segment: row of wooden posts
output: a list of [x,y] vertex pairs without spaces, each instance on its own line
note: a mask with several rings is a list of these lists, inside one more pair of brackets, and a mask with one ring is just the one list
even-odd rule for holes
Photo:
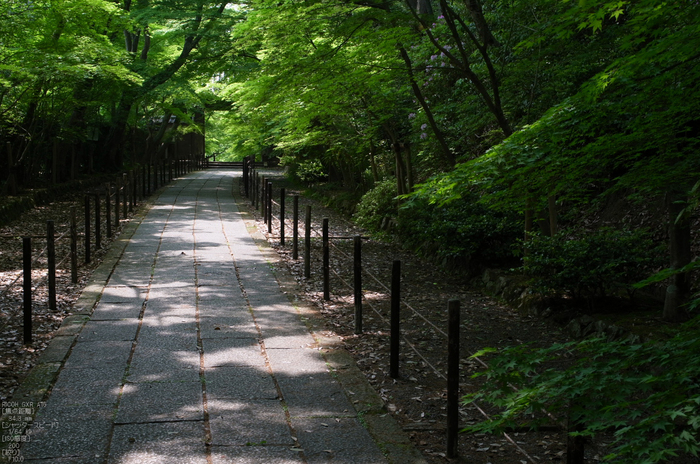
[[[137,204],[156,190],[176,177],[202,167],[205,161],[197,162],[184,160],[145,166],[123,173],[113,182],[106,183],[103,189],[98,189],[84,196],[84,234],[77,234],[77,208],[71,205],[69,231],[55,238],[54,220],[47,221],[46,236],[23,236],[23,335],[24,345],[33,343],[32,330],[32,266],[45,252],[47,258],[48,308],[53,311],[57,310],[56,285],[56,268],[69,258],[72,283],[78,283],[78,239],[82,236],[84,247],[84,259],[86,264],[91,262],[91,243],[94,237],[94,246],[96,250],[102,248],[102,203],[104,199],[105,226],[107,239],[113,236],[113,227],[118,230],[121,220],[126,218]],[[70,239],[70,252],[57,266],[56,262],[55,242],[66,237]],[[47,244],[46,249],[36,257],[32,257],[32,239],[45,239]],[[94,214],[91,212],[94,201]],[[94,231],[91,229],[94,221]]]
[[[449,300],[448,307],[447,413],[447,456],[451,458],[458,456],[459,411],[459,354],[460,300]],[[280,188],[279,204],[273,200],[273,184],[269,179],[257,172],[251,159],[244,159],[243,168],[243,191],[256,209],[260,206],[264,222],[267,226],[267,233],[272,234],[273,204],[279,207],[279,215],[278,219],[280,244],[285,246],[286,198],[286,188]],[[362,240],[366,238],[361,236],[329,236],[329,218],[322,218],[322,251],[323,297],[326,301],[330,300],[330,240],[353,239],[354,333],[360,335],[363,331],[362,282]],[[392,262],[390,317],[390,377],[399,378],[400,325],[401,289],[401,261],[397,260]],[[304,242],[304,276],[308,279],[311,275],[310,257],[311,243],[311,206],[307,205],[305,213]],[[293,195],[292,200],[292,259],[298,260],[299,195]]]
[[[447,457],[454,458],[458,456],[459,412],[460,307],[460,301],[455,299],[448,302],[447,358]],[[279,204],[273,200],[273,185],[269,178],[260,175],[251,159],[244,159],[243,168],[243,191],[257,210],[260,206],[268,234],[272,234],[273,204],[279,207],[279,233],[281,246],[285,246],[285,217],[286,191],[281,187]],[[328,218],[322,218],[322,251],[323,298],[330,301],[330,240],[353,239],[353,281],[355,334],[362,334],[362,265],[361,250],[363,237],[329,236]],[[401,261],[396,260],[392,263],[390,317],[390,377],[399,378],[400,314]],[[582,464],[584,460],[584,445],[581,436],[569,436],[567,444],[567,464]],[[307,279],[311,276],[310,261],[311,239],[311,207],[306,205],[304,248],[304,275]],[[298,195],[293,195],[292,229],[292,259],[298,260],[299,199]],[[580,431],[581,424],[572,419],[568,427],[569,432]],[[534,462],[526,453],[529,461]],[[555,430],[562,430],[555,425]]]

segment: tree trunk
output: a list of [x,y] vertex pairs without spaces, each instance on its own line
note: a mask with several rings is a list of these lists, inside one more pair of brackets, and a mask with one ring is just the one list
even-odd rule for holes
[[438,142],[445,160],[449,167],[454,167],[456,163],[454,155],[450,150],[448,146],[443,133],[438,126],[431,109],[428,105],[415,79],[413,72],[412,63],[408,54],[405,48],[401,45],[400,49],[400,53],[405,63],[410,82],[415,96],[424,110],[430,126]]
[[378,170],[375,158],[374,147],[373,143],[370,139],[370,154],[369,152],[370,157],[371,171],[372,171],[373,181],[375,184],[379,182],[379,179]]
[[[690,217],[684,210],[687,206],[687,199],[673,193],[667,194],[669,229],[670,261],[671,269],[680,269],[690,263],[692,257],[691,252],[691,236]],[[681,322],[688,319],[688,315],[683,306],[690,294],[689,273],[679,273],[672,277],[670,284],[667,288],[663,314],[663,320],[671,322]]]
[[404,146],[405,159],[407,187],[407,193],[412,192],[414,184],[413,167],[412,163],[411,150],[411,144],[407,142]]
[[402,195],[406,193],[405,188],[405,169],[404,164],[402,158],[402,151],[400,143],[394,143],[393,145],[395,156],[396,171],[397,189],[399,195]]

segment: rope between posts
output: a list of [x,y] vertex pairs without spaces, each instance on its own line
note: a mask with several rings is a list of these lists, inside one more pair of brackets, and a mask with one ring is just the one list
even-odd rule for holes
[[[443,335],[446,339],[448,338],[447,334],[424,316],[407,302],[402,299],[401,303],[422,319],[437,332]],[[391,291],[388,287],[369,271],[363,269],[363,273],[369,276],[388,292],[391,293]],[[482,367],[487,368],[490,366],[469,350],[467,350],[471,357],[477,361]],[[385,323],[389,322],[367,301],[372,308],[382,319]],[[556,422],[558,422],[548,411],[542,411]],[[344,253],[331,242],[332,245],[349,259],[350,259],[349,255]],[[348,288],[352,289],[337,273],[334,269],[334,272],[345,284]],[[414,349],[415,352],[426,362],[426,360]],[[511,385],[511,388],[517,391],[517,388]],[[411,343],[407,340],[406,338],[406,343]],[[364,298],[364,291],[363,294],[363,299]]]
[[19,274],[13,282],[7,286],[6,287],[0,295],[0,298],[4,297],[9,291],[11,288],[15,286],[15,285],[18,281],[23,275],[24,274]]
[[[446,377],[423,356],[418,350],[407,338],[403,333],[401,336],[416,354],[439,376],[446,380]],[[389,324],[389,321],[382,315],[380,311],[375,308],[371,301],[366,298],[364,290],[361,295],[363,299],[369,306],[379,317],[385,324]],[[347,288],[351,290],[354,288],[333,269],[331,270]]]
[[[436,331],[444,337],[448,338],[447,334],[424,316],[407,302],[402,299],[402,303],[415,314],[421,318],[427,323]],[[367,271],[363,271],[382,286],[386,291],[390,292],[390,289],[375,276],[371,273]],[[346,253],[338,248],[333,242],[329,240],[330,245],[332,246],[347,258],[350,259],[352,258]],[[315,229],[311,228],[311,232],[315,232]],[[315,235],[319,236],[317,231]],[[479,360],[480,364],[483,361]]]
[[[401,337],[414,353],[442,379],[446,380],[446,376],[430,363],[410,341],[404,334]],[[409,303],[402,299],[401,303],[422,319],[438,333],[444,337],[448,338],[447,334],[409,304]],[[507,434],[507,433],[502,433],[506,440],[510,443],[533,464],[538,463]],[[377,310],[362,292],[362,298],[379,317],[385,324],[389,321]],[[388,287],[369,271],[363,270],[363,272],[369,276],[388,292],[391,292]],[[350,255],[346,253],[335,245],[328,236],[330,246],[332,246],[345,257],[351,259]],[[338,279],[349,289],[353,288],[333,269],[331,269]],[[485,418],[490,420],[490,416],[481,408],[476,403],[472,403],[475,407]],[[311,226],[309,231],[319,238],[324,236]],[[473,357],[483,367],[488,368],[488,365],[478,357]],[[276,201],[270,200],[272,204],[280,206]],[[272,216],[276,219],[281,222],[278,217]],[[468,351],[472,357],[473,352]],[[289,221],[285,218],[285,222]]]
[[[439,377],[446,381],[447,380],[446,376],[428,361],[408,338],[403,334],[401,334],[401,338],[424,363]],[[503,435],[506,440],[510,443],[522,454],[530,460],[534,464],[538,463],[504,431]],[[390,323],[374,306],[365,296],[363,291],[362,296],[363,299],[385,324]],[[490,420],[490,416],[475,402],[472,403],[477,410],[485,419]],[[352,287],[333,269],[333,273],[337,276],[346,287],[352,290]]]
[[[416,347],[407,337],[405,334],[401,334],[401,338],[422,361],[439,377],[446,381],[447,381],[446,376],[428,361]],[[511,438],[509,434],[504,432],[503,435],[506,440],[510,443],[533,464],[539,464],[530,455]],[[374,306],[365,296],[364,292],[362,292],[362,298],[386,325],[390,323]],[[475,402],[472,403],[479,413],[487,420],[491,420],[491,417]],[[332,271],[346,287],[352,290],[353,289],[333,268]],[[481,360],[478,361],[485,365]]]
[[[2,293],[1,292],[0,297],[4,297],[15,284],[19,281],[19,279],[23,277],[23,274],[19,274],[15,279],[13,282],[6,286]],[[48,247],[45,247],[43,251],[37,255],[37,257],[31,262],[32,268],[33,268],[35,264],[37,264],[42,255],[46,252]]]
[[62,265],[63,265],[66,260],[70,258],[70,253],[66,255],[60,262],[56,264],[56,268],[58,268]]

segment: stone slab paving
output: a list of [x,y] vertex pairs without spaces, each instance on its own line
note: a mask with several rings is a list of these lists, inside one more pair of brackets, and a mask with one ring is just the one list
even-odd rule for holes
[[392,454],[391,448],[374,441],[366,426],[364,411],[358,414],[337,374],[329,372],[329,362],[318,349],[328,343],[318,341],[278,283],[264,253],[249,232],[231,192],[240,174],[228,171],[203,171],[184,176],[163,189],[121,251],[90,315],[88,302],[82,319],[71,320],[62,333],[62,352],[66,352],[66,339],[74,342],[48,397],[36,416],[20,451],[24,462],[139,464],[148,463],[348,463],[422,463],[422,458],[415,452]]

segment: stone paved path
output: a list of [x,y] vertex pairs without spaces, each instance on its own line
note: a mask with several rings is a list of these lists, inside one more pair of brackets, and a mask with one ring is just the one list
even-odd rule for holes
[[246,228],[231,194],[234,172],[206,171],[187,175],[165,188],[130,240],[111,276],[93,313],[78,336],[44,407],[38,411],[29,440],[20,450],[25,462],[76,463],[322,463],[387,463],[338,381],[333,377],[297,311],[280,289],[270,268]]

